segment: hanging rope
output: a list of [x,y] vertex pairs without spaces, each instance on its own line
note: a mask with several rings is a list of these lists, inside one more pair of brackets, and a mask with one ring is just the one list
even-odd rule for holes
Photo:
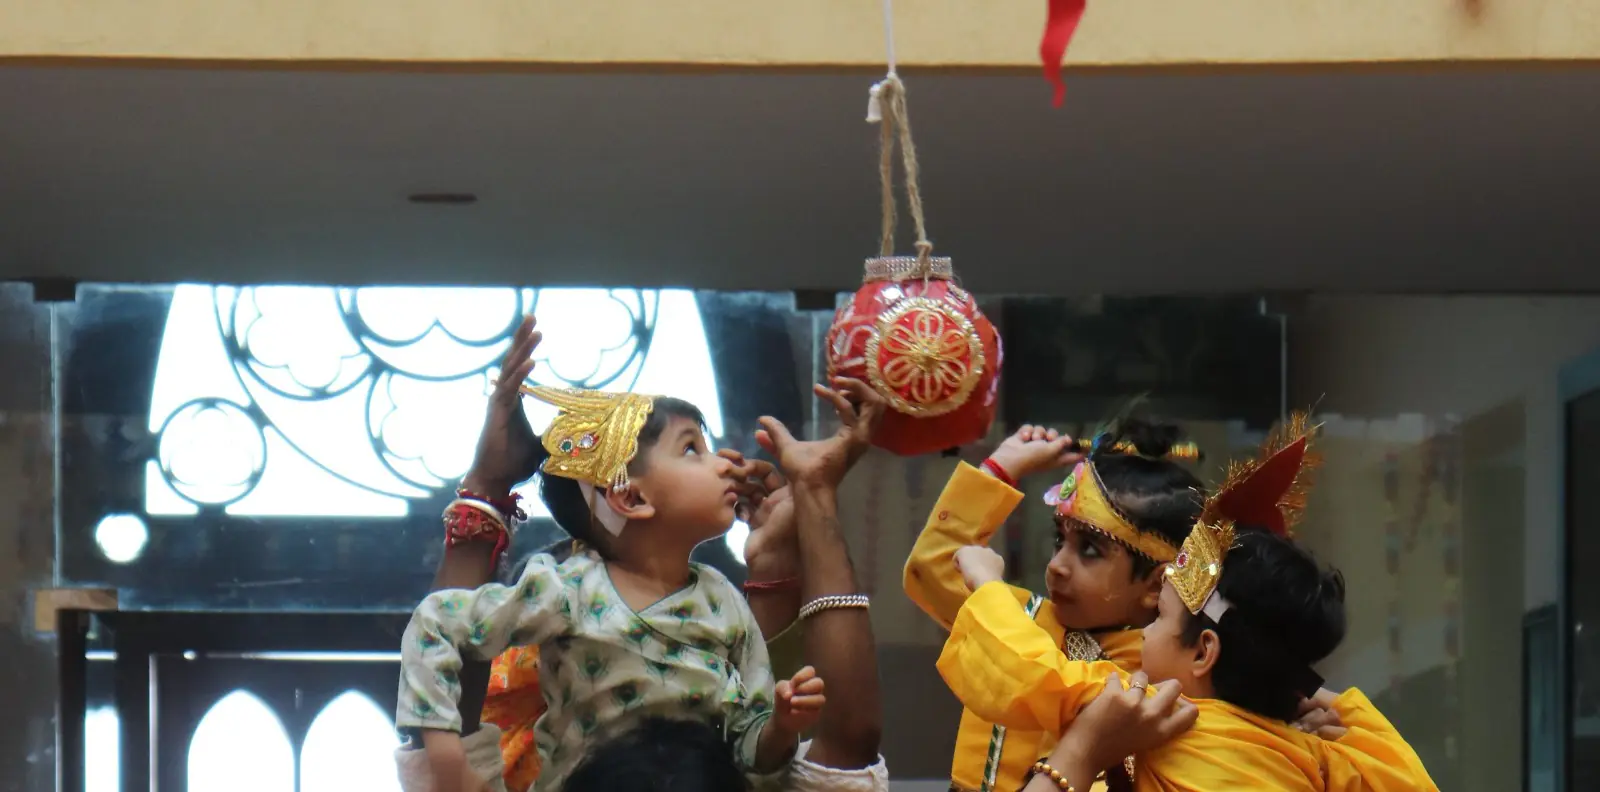
[[898,216],[894,188],[894,154],[898,146],[904,176],[907,202],[916,238],[915,244],[919,266],[925,270],[929,267],[933,246],[927,235],[925,217],[919,182],[919,167],[907,111],[905,86],[897,76],[891,76],[878,84],[878,98],[881,109],[880,150],[879,172],[881,188],[882,230],[880,240],[880,256],[891,256],[893,252]]
[[908,208],[912,218],[916,239],[917,262],[922,275],[926,278],[931,272],[932,243],[928,240],[919,181],[919,169],[907,111],[905,86],[898,76],[895,52],[892,0],[883,0],[888,70],[885,79],[873,86],[870,92],[867,121],[880,124],[880,164],[882,227],[880,241],[880,257],[893,256],[898,219],[897,203],[894,191],[894,154],[897,146],[900,152],[905,179]]

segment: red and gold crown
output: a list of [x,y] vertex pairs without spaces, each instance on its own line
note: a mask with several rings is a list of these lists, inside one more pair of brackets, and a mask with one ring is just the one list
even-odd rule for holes
[[1318,425],[1312,424],[1309,412],[1296,412],[1272,430],[1256,458],[1231,463],[1223,483],[1207,501],[1202,516],[1165,573],[1192,614],[1204,611],[1216,621],[1229,605],[1214,595],[1237,526],[1258,527],[1286,537],[1303,514],[1314,470],[1322,461],[1313,446]]

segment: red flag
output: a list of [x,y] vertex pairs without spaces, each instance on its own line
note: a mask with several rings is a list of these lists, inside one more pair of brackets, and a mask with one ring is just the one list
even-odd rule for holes
[[1062,105],[1066,88],[1061,73],[1062,63],[1069,44],[1085,12],[1087,0],[1049,0],[1047,21],[1040,47],[1040,54],[1046,78],[1054,85],[1053,104],[1058,107]]

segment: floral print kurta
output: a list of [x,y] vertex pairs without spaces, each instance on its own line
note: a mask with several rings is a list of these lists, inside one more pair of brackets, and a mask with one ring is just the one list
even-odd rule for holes
[[477,589],[435,592],[418,605],[404,636],[396,723],[398,727],[459,731],[460,671],[463,652],[487,661],[512,646],[539,646],[540,683],[548,709],[535,725],[535,738],[543,763],[536,789],[556,789],[582,759],[586,748],[622,733],[649,716],[697,718],[721,724],[746,769],[753,765],[758,739],[772,708],[774,683],[761,633],[741,594],[724,576],[707,566],[692,565],[689,585],[637,613],[620,598],[601,560],[585,553],[558,564],[548,556],[534,556],[515,585],[488,584]]

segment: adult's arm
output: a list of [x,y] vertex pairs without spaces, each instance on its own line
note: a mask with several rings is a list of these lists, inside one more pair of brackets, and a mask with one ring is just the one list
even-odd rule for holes
[[[882,712],[876,646],[867,609],[838,609],[819,612],[806,621],[804,637],[805,656],[826,684],[830,704],[824,708],[806,759],[819,765],[847,769],[865,768],[877,762],[882,728]],[[821,596],[858,593],[860,588],[839,524],[835,489],[796,482],[794,494],[802,568],[801,599],[809,602]]]

